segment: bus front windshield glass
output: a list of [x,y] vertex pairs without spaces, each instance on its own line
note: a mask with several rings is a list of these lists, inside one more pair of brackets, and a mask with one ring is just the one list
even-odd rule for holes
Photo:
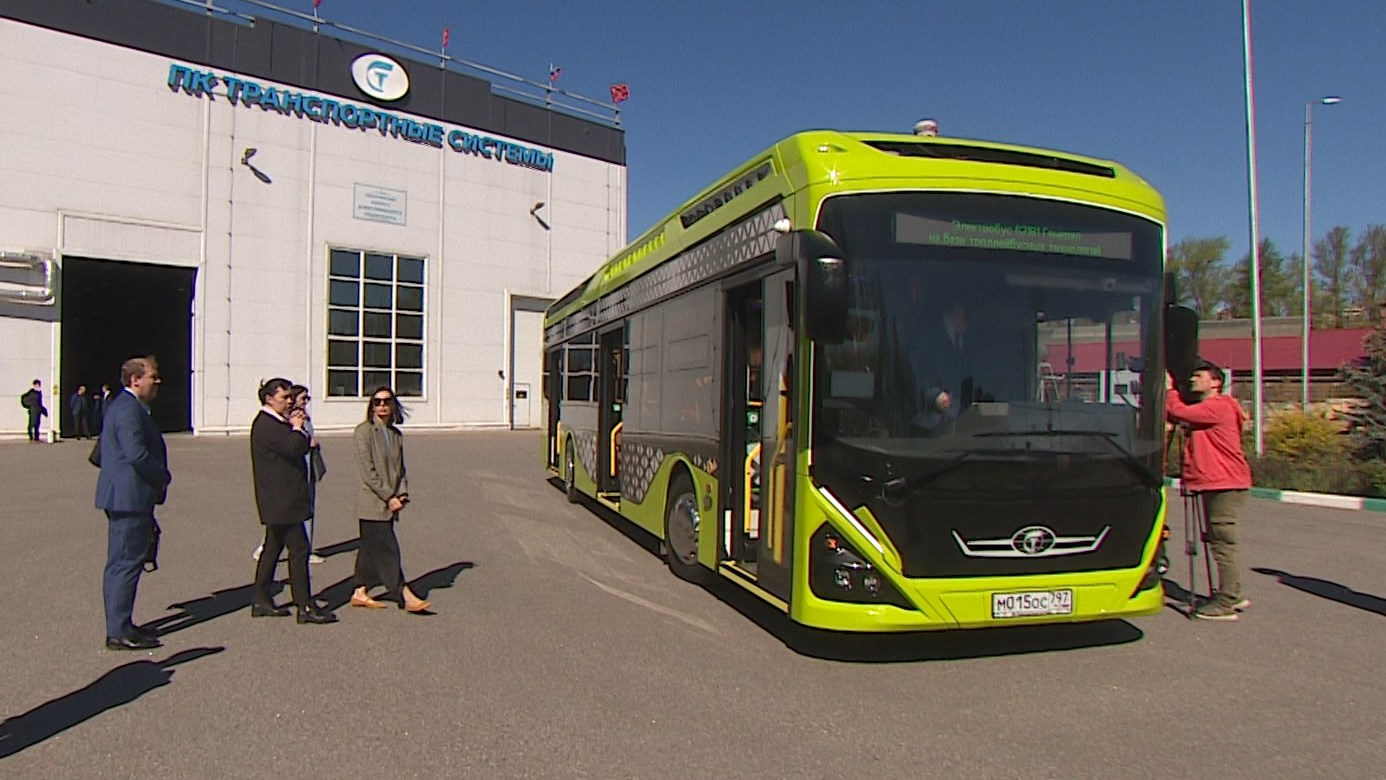
[[849,263],[848,335],[841,343],[815,345],[812,439],[816,477],[864,501],[922,491],[975,492],[1115,489],[1152,490],[1159,488],[1163,447],[1161,350],[1162,232],[1155,222],[1118,212],[1068,203],[1011,196],[949,193],[887,193],[836,197],[825,202],[818,227],[838,241]]

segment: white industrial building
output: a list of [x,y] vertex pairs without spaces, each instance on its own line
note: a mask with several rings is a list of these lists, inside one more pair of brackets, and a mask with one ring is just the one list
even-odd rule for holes
[[[623,132],[609,117],[585,116],[505,91],[456,67],[294,22],[183,8],[150,0],[6,0],[0,7],[0,237],[0,384],[16,397],[40,378],[56,426],[77,383],[115,383],[121,359],[145,352],[158,356],[164,384],[154,412],[164,430],[220,433],[246,430],[258,406],[255,391],[261,380],[280,375],[311,386],[317,427],[354,426],[376,384],[394,385],[411,411],[411,426],[540,426],[542,310],[621,247],[627,230]],[[0,436],[22,437],[25,412],[12,402],[11,413],[0,416]]]

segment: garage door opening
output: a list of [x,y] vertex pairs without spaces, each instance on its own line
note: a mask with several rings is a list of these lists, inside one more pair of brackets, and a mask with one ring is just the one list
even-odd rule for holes
[[162,432],[192,431],[192,313],[196,268],[64,256],[61,274],[61,316],[60,377],[64,399],[54,399],[49,408],[56,414],[60,410],[62,436],[75,435],[74,423],[67,410],[67,400],[80,384],[99,389],[103,383],[119,390],[120,363],[133,356],[151,353],[158,361],[162,382],[157,400],[152,404],[152,417]]

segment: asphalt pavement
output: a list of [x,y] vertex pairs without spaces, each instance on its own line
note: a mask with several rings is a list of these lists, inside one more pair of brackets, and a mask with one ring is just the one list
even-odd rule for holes
[[[7,778],[695,778],[1202,778],[1374,778],[1386,775],[1386,684],[1378,667],[1386,641],[1385,515],[1251,501],[1241,530],[1250,608],[1237,623],[1190,622],[1176,610],[1128,622],[942,634],[848,636],[804,630],[727,584],[703,589],[673,578],[645,540],[593,507],[568,505],[541,468],[542,438],[537,432],[412,433],[405,427],[412,503],[399,527],[406,574],[435,605],[431,616],[340,607],[338,625],[299,626],[291,619],[250,619],[251,552],[258,541],[246,438],[169,437],[174,484],[159,519],[164,528],[161,568],[141,581],[135,618],[162,627],[166,647],[146,654],[104,650],[100,588],[106,521],[91,505],[96,471],[85,462],[86,443],[0,443],[0,563],[6,572],[0,705],[0,777]],[[356,536],[350,439],[325,436],[328,475],[320,490],[317,541],[328,560],[311,568],[314,586],[339,606],[349,595]],[[1170,592],[1181,593],[1189,575],[1176,538]]]

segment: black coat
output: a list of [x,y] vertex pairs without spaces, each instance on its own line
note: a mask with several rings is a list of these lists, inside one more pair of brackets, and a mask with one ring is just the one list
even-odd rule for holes
[[307,466],[306,455],[310,447],[310,437],[293,430],[290,425],[261,410],[252,423],[250,439],[252,470],[257,508],[261,523],[267,525],[288,525],[309,519],[312,512],[307,479]]

